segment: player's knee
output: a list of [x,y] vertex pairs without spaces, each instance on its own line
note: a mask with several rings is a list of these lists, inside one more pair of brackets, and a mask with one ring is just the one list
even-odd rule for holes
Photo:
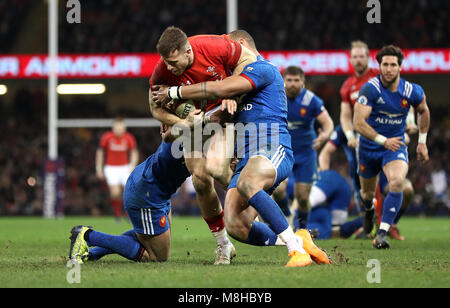
[[248,178],[249,179],[244,179],[240,177],[237,182],[236,187],[240,194],[246,198],[249,199],[260,190],[255,184],[257,184],[255,182]]
[[414,189],[410,180],[406,179],[405,180],[403,186],[403,191],[404,195],[411,196],[415,195],[414,194]]
[[360,194],[360,195],[363,201],[364,200],[371,200],[375,198],[375,192],[371,191],[369,191],[361,189]]
[[192,177],[193,186],[198,194],[205,194],[209,192],[213,189],[213,183],[211,178],[206,174],[194,174]]
[[400,176],[393,176],[389,181],[389,190],[393,192],[402,192],[403,190],[404,178],[403,178]]

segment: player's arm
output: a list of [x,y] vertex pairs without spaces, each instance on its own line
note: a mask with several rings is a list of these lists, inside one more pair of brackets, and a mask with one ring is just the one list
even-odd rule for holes
[[139,156],[138,150],[135,148],[130,151],[130,168],[131,170],[135,168],[136,167],[138,162]]
[[152,114],[153,117],[159,121],[167,125],[172,126],[178,123],[183,122],[183,120],[179,118],[179,117],[172,113],[171,113],[163,107],[161,103],[157,102],[155,102],[152,98],[152,92],[150,88],[149,93],[149,102],[150,110]]
[[345,101],[341,101],[340,116],[340,123],[345,135],[346,135],[347,141],[347,146],[355,148],[357,145],[357,140],[354,134],[353,117],[353,111],[350,103]]
[[319,167],[320,171],[327,170],[331,169],[330,168],[330,164],[332,155],[337,149],[336,145],[331,142],[327,142],[321,151],[318,158]]
[[314,140],[313,145],[313,149],[317,150],[321,148],[324,143],[327,142],[331,135],[334,129],[334,125],[332,120],[329,114],[325,108],[324,108],[322,112],[316,117],[316,119],[319,123],[322,129],[317,138]]
[[419,134],[417,149],[418,160],[423,161],[428,161],[429,158],[428,151],[426,144],[426,139],[429,128],[430,122],[430,113],[429,109],[427,105],[426,97],[424,93],[422,102],[415,108],[418,114],[417,119]]
[[95,160],[96,172],[96,176],[100,179],[104,179],[103,167],[104,165],[104,152],[103,148],[99,147],[96,152]]
[[151,93],[153,101],[158,102],[163,101],[168,96],[173,99],[192,99],[196,100],[207,99],[213,100],[221,98],[232,98],[241,94],[247,93],[253,89],[253,86],[251,82],[242,76],[231,76],[219,81],[209,81],[187,86],[169,87],[163,86],[159,86],[158,90],[154,91]]
[[406,133],[409,134],[415,134],[418,132],[418,128],[416,124],[415,117],[415,110],[414,108],[410,108],[409,112],[406,119]]
[[398,150],[400,147],[405,145],[402,140],[402,137],[398,137],[388,138],[382,135],[377,133],[366,121],[370,115],[372,111],[372,107],[361,103],[357,102],[354,107],[354,115],[353,122],[355,130],[363,136],[368,139],[372,140],[377,143],[394,152]]

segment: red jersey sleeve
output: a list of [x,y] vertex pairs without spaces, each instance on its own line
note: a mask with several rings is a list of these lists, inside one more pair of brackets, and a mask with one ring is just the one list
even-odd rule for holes
[[104,149],[107,147],[109,138],[110,138],[111,134],[109,131],[107,132],[105,132],[102,136],[99,143],[99,146]]
[[342,102],[346,103],[351,104],[349,86],[349,82],[350,78],[347,78],[343,85],[342,86],[340,90],[341,102]]
[[135,137],[131,134],[130,133],[126,133],[126,136],[128,144],[129,150],[132,150],[136,148],[136,141]]

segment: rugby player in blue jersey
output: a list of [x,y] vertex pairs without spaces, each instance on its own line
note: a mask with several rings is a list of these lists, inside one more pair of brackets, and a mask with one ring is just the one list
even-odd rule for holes
[[390,247],[386,235],[401,206],[403,197],[403,186],[408,170],[409,163],[407,149],[404,138],[407,117],[410,107],[414,107],[418,115],[417,119],[419,131],[418,144],[416,150],[418,160],[424,162],[428,161],[429,157],[426,141],[430,120],[430,114],[423,89],[418,85],[400,78],[401,66],[404,56],[400,48],[390,45],[382,48],[376,56],[380,69],[380,75],[371,79],[361,88],[355,109],[354,118],[354,127],[361,136],[357,150],[358,166],[358,173],[360,177],[361,187],[360,195],[365,209],[365,216],[364,223],[367,230],[373,226],[374,207],[372,201],[375,195],[378,175],[382,169],[387,177],[389,191],[384,202],[381,223],[373,243],[374,248],[383,249]]
[[[291,172],[293,163],[293,157],[290,136],[287,130],[287,107],[283,79],[277,67],[258,55],[258,60],[246,66],[240,75],[229,77],[221,81],[213,82],[205,82],[193,85],[177,87],[176,91],[166,87],[162,87],[152,93],[154,102],[166,103],[169,91],[180,94],[179,98],[188,99],[205,99],[232,98],[245,94],[240,102],[241,110],[237,113],[235,128],[237,136],[236,143],[236,151],[239,159],[228,189],[225,204],[225,220],[228,233],[237,240],[254,245],[274,245],[279,237],[288,248],[290,260],[285,266],[290,267],[300,267],[310,265],[311,257],[318,263],[329,263],[329,259],[323,251],[313,244],[311,240],[302,236],[296,236],[290,227],[283,213],[277,204],[270,196],[273,191]],[[255,213],[253,207],[268,225],[262,223],[254,222]]]
[[[294,193],[298,206],[298,214],[299,226],[301,229],[306,228],[306,223],[308,219],[309,207],[309,195],[313,182],[317,176],[317,150],[321,148],[329,138],[333,131],[334,125],[332,120],[325,108],[323,101],[319,97],[309,90],[305,89],[305,75],[302,69],[296,66],[289,66],[284,70],[283,77],[287,96],[288,114],[288,130],[291,136],[294,159],[293,171],[295,180]],[[317,136],[314,126],[316,119],[321,128],[321,132]]]
[[130,175],[127,181],[124,192],[124,207],[133,225],[133,229],[128,231],[121,235],[112,235],[100,232],[86,226],[76,226],[71,231],[71,242],[69,255],[70,259],[81,264],[87,261],[95,261],[108,254],[118,254],[130,260],[143,262],[148,261],[165,261],[169,258],[171,229],[171,197],[190,174],[185,165],[184,157],[175,158],[172,152],[172,143],[165,143],[173,138],[170,128],[166,129],[161,125],[163,141],[157,151],[136,167]]

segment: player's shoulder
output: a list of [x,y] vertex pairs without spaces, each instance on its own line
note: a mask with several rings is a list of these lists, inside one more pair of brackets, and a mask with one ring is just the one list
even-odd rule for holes
[[113,134],[112,130],[108,130],[110,131],[107,131],[102,134],[102,138],[109,138],[114,137],[114,132]]
[[381,94],[382,86],[382,84],[379,77],[377,76],[370,78],[362,87],[359,93],[364,92],[372,94]]
[[350,75],[352,76],[348,76],[343,83],[340,89],[341,92],[349,91],[351,86],[355,83],[356,78],[355,75]]
[[402,84],[402,86],[400,90],[402,96],[408,99],[419,100],[423,98],[424,91],[422,87],[419,84],[415,83],[402,79],[401,78]]

